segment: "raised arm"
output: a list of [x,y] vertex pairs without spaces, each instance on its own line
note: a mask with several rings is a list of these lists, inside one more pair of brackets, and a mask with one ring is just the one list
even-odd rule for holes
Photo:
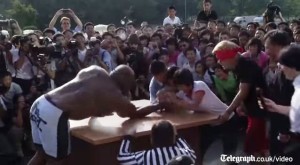
[[49,28],[52,29],[54,29],[55,23],[56,25],[57,20],[63,13],[62,9],[60,9],[60,11],[59,9],[51,20],[49,24]]
[[82,21],[79,19],[73,10],[69,9],[70,11],[69,15],[70,13],[70,15],[73,19],[77,25],[77,26],[81,32],[83,28],[83,26]]

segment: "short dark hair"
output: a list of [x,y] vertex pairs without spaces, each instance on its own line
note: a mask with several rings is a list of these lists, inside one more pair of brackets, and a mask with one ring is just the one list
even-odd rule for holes
[[151,40],[153,37],[160,37],[158,38],[162,39],[162,35],[156,32],[157,33],[155,33],[151,36]]
[[233,24],[230,26],[230,30],[231,28],[235,28],[239,30],[241,29],[241,26],[237,24]]
[[218,19],[217,24],[224,24],[222,25],[226,26],[226,23],[224,21],[220,20],[219,21]]
[[8,71],[1,71],[0,74],[0,79],[2,82],[2,79],[8,76],[12,77],[12,74]]
[[166,75],[167,80],[172,80],[174,77],[175,72],[180,68],[176,66],[170,66],[172,67],[168,68]]
[[263,45],[262,41],[260,39],[256,38],[252,38],[252,40],[251,38],[247,44],[247,47],[256,45],[258,49],[258,53],[261,53],[259,52],[263,51],[264,46]]
[[241,31],[238,35],[238,37],[247,36],[245,37],[250,38],[250,34],[246,31]]
[[179,43],[184,42],[190,43],[189,39],[182,37],[179,41]]
[[175,72],[174,77],[174,82],[176,85],[180,85],[193,86],[194,84],[194,82],[193,75],[190,70],[183,68],[184,69],[180,69]]
[[154,147],[165,147],[174,145],[175,141],[174,142],[176,134],[174,126],[168,121],[166,121],[164,120],[157,123],[152,126],[151,133],[152,143]]
[[143,34],[139,36],[139,40],[141,41],[142,40],[147,40],[149,42],[150,41],[150,37]]
[[20,35],[14,35],[11,39],[11,43],[14,45],[16,45],[20,43],[20,40],[22,36]]
[[253,22],[249,22],[248,24],[247,22],[247,26],[252,25],[256,26],[257,25]]
[[257,28],[257,32],[259,30],[264,32],[266,34],[267,33],[265,29],[261,28]]
[[288,23],[286,22],[281,22],[277,25],[279,26],[280,25],[284,25],[288,26]]
[[276,23],[272,22],[270,22],[266,24],[265,27],[265,28],[270,27],[273,29],[277,29],[277,27]]
[[168,9],[169,10],[173,10],[171,9],[176,10],[176,8],[172,5],[173,6],[169,6]]
[[203,60],[198,60],[195,64],[195,70],[198,65],[202,65],[202,67],[204,71],[204,73],[207,69],[207,68]]
[[54,30],[50,28],[46,28],[45,30],[44,28],[43,35],[45,35],[45,33],[51,33],[53,36],[55,33],[55,31]]
[[281,51],[281,55],[279,59],[280,64],[281,64],[290,68],[293,68],[297,70],[298,71],[300,71],[300,62],[299,64],[300,58],[300,46],[296,45],[292,45],[286,48]]
[[114,37],[111,33],[107,32],[105,32],[102,34],[102,38],[105,38],[107,36],[111,36],[113,38]]
[[155,76],[160,74],[166,71],[167,70],[166,66],[163,62],[159,61],[153,61],[150,65],[150,73]]
[[29,37],[27,36],[22,36],[20,39],[20,45],[22,46],[29,41],[30,41]]
[[63,36],[63,37],[65,36],[61,33],[58,33],[53,36],[53,41],[56,41],[57,38]]
[[184,53],[186,57],[187,53],[187,52],[192,51],[196,54],[197,53],[196,49],[192,46],[189,46],[185,51]]
[[217,64],[217,65],[213,67],[214,71],[217,69],[219,69],[223,71],[224,73],[228,74],[228,70],[225,70],[223,66],[219,64]]
[[83,33],[81,32],[75,32],[77,33],[73,34],[73,38],[77,38],[75,37],[80,36],[84,38],[85,38]]
[[269,39],[272,44],[278,45],[284,47],[290,45],[291,41],[291,39],[288,34],[287,32],[279,30],[273,30],[271,31],[270,31],[266,34],[264,39],[266,40]]
[[176,39],[172,37],[171,37],[166,40],[166,44],[167,46],[170,45],[175,45],[177,47],[178,44]]
[[289,23],[296,23],[294,24],[300,25],[300,20],[294,19]]
[[71,30],[70,29],[63,31],[64,36],[67,32],[69,32],[73,34],[75,33]]
[[94,24],[91,22],[87,22],[84,26],[84,30],[86,30],[87,26],[93,26],[94,28]]

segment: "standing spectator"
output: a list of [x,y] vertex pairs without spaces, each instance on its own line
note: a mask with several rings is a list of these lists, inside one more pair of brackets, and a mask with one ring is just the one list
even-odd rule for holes
[[135,152],[131,152],[131,143],[133,139],[132,135],[125,136],[120,148],[119,154],[117,159],[121,165],[142,165],[146,164],[157,165],[162,165],[166,164],[173,158],[177,156],[182,155],[190,156],[195,162],[196,158],[194,150],[190,148],[186,141],[181,138],[176,137],[177,133],[174,127],[170,122],[166,121],[161,121],[155,124],[154,124],[151,130],[151,140],[153,149],[143,151]]
[[[177,60],[177,66],[180,68],[182,68],[184,64],[188,63],[188,60],[184,53],[187,49],[191,46],[189,40],[186,38],[182,38],[179,42],[179,49],[181,52],[178,57]],[[197,61],[201,59],[200,52],[197,52],[196,57]]]
[[265,31],[268,32],[274,30],[278,29],[277,28],[277,27],[276,23],[272,22],[270,22],[266,24],[265,27]]
[[23,92],[20,86],[12,81],[12,76],[10,72],[5,72],[1,74],[0,80],[1,80],[0,84],[1,84],[7,89],[5,93],[3,93],[3,100],[6,104],[6,107],[9,109],[13,109],[14,107],[13,108],[14,103],[13,102],[13,98],[17,95],[19,95],[23,93]]
[[217,31],[217,22],[214,20],[209,20],[208,24],[208,28],[214,35]]
[[[277,67],[274,78],[271,82],[268,87],[268,98],[278,104],[286,106],[290,106],[292,96],[294,92],[294,88],[291,81],[286,78],[283,73],[281,68]],[[277,140],[278,133],[285,134],[289,132],[290,126],[290,122],[287,116],[280,115],[276,113],[270,113],[268,114],[270,121],[269,135],[270,141],[270,152],[271,156],[283,155],[283,151],[287,145],[281,142]],[[266,39],[265,43],[266,53],[270,58],[271,61],[278,63],[280,58],[280,54],[281,50],[290,45],[291,40],[286,32],[282,31],[275,30],[268,33],[265,38]]]
[[196,52],[195,48],[191,47],[190,47],[185,51],[185,55],[186,57],[188,62],[183,65],[183,68],[190,70],[191,73],[194,74],[195,74],[195,70],[196,58]]
[[197,21],[202,22],[208,23],[209,20],[217,20],[218,18],[218,17],[217,13],[213,10],[212,9],[212,1],[210,0],[203,0],[203,10],[199,13],[197,17]]
[[255,33],[256,33],[257,25],[256,23],[252,22],[251,22],[247,24],[247,30],[251,37],[254,37]]
[[246,48],[247,52],[243,53],[242,56],[252,59],[254,61],[263,69],[267,66],[268,60],[269,59],[265,52],[263,52],[263,46],[262,41],[256,38],[252,38],[247,44]]
[[213,76],[215,84],[217,95],[220,96],[221,100],[229,105],[231,105],[230,104],[234,98],[237,92],[237,81],[234,76],[232,72],[229,72],[224,69],[221,65],[217,65],[215,68],[215,75]]
[[162,89],[164,87],[164,83],[166,83],[166,75],[167,69],[164,63],[163,63],[159,61],[153,61],[150,66],[150,72],[153,76],[153,77],[150,82],[149,88],[150,94],[150,101],[151,103],[155,103],[158,101],[156,100],[158,91]]
[[68,42],[72,40],[74,33],[72,30],[66,30],[64,31],[63,32],[64,37],[65,35],[66,42]]
[[[54,30],[57,34],[58,30],[55,27],[57,20],[60,16],[65,15],[69,16],[74,20],[77,25],[74,31],[74,32],[78,32],[82,31],[83,25],[81,21],[74,12],[73,10],[69,9],[62,9],[58,10],[52,19],[49,24],[49,28]],[[62,17],[60,21],[61,27],[61,31],[63,32],[71,29],[71,22],[70,18],[66,17]]]
[[166,43],[166,47],[168,52],[170,64],[171,63],[175,65],[177,64],[177,59],[179,55],[179,53],[177,49],[178,45],[176,39],[174,38],[171,38],[167,39]]
[[167,24],[176,25],[180,25],[181,23],[180,19],[177,17],[176,16],[176,8],[174,6],[170,6],[168,9],[168,17],[165,18],[163,22],[163,26],[165,26]]
[[84,27],[84,31],[86,36],[85,36],[88,41],[92,38],[90,37],[94,37],[95,33],[94,26],[94,24],[90,22],[89,22],[85,24]]
[[230,40],[230,34],[228,32],[224,31],[225,32],[221,32],[219,35],[219,42],[227,40],[227,41]]
[[[288,80],[293,80],[293,84],[295,91],[292,97],[291,102],[291,106],[279,105],[269,99],[265,99],[265,103],[266,107],[270,112],[280,114],[278,115],[283,115],[289,118],[291,124],[290,131],[285,134],[281,133],[278,134],[278,140],[288,145],[285,151],[285,155],[293,158],[293,164],[300,164],[300,160],[299,156],[300,152],[300,122],[299,124],[300,118],[300,110],[299,106],[300,100],[299,92],[300,88],[300,67],[299,63],[300,57],[300,53],[299,55],[300,50],[299,46],[292,46],[285,49],[281,52],[281,56],[279,60],[281,65],[282,70]],[[277,123],[280,124],[282,123]]]
[[142,29],[142,33],[147,36],[150,37],[152,36],[153,32],[153,30],[151,26],[147,25],[148,26],[144,26]]
[[235,24],[234,24],[232,25],[231,25],[229,30],[231,38],[232,37],[236,37],[237,38],[240,32],[241,27],[239,25]]
[[13,56],[13,62],[16,69],[16,73],[13,81],[20,85],[22,89],[24,94],[28,94],[32,81],[34,77],[33,66],[32,61],[30,58],[31,54],[30,50],[30,46],[31,42],[28,37],[25,36],[20,39],[20,49],[18,49],[11,51],[11,52]]
[[47,28],[43,31],[43,36],[46,37],[51,38],[49,39],[53,39],[53,37],[55,33],[55,31],[53,29]]
[[127,34],[129,37],[131,34],[135,34],[136,30],[136,28],[134,22],[129,22],[126,24],[126,28]]
[[107,32],[112,33],[110,34],[114,35],[116,30],[116,26],[113,24],[109,24],[107,27]]
[[218,20],[217,23],[217,28],[216,29],[217,33],[220,33],[226,31],[226,23],[224,21]]
[[239,45],[243,50],[244,53],[246,50],[246,45],[250,39],[250,34],[246,31],[241,31],[238,36],[239,38]]
[[256,31],[255,36],[253,37],[260,39],[264,44],[264,37],[266,33],[266,31],[262,28],[258,28]]
[[261,156],[265,156],[268,152],[268,144],[266,132],[266,124],[265,117],[266,113],[262,110],[258,104],[256,89],[258,88],[262,89],[266,89],[266,84],[263,75],[262,71],[258,65],[254,62],[243,57],[240,57],[241,48],[237,45],[231,42],[227,41],[222,41],[217,45],[213,51],[222,66],[226,69],[234,71],[240,81],[239,86],[239,90],[237,94],[234,99],[221,118],[226,121],[239,106],[243,103],[247,110],[248,120],[248,127],[246,132],[246,136],[244,150],[247,155]]

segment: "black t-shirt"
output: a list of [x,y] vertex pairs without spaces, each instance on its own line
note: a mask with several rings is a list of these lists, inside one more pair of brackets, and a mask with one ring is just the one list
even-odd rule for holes
[[217,13],[213,10],[208,14],[206,14],[205,11],[201,11],[198,15],[197,17],[197,21],[201,21],[200,22],[202,21],[207,23],[209,20],[217,20],[218,18]]
[[257,88],[259,88],[265,91],[266,89],[266,83],[261,68],[253,61],[249,59],[243,57],[239,57],[238,64],[234,71],[240,83],[245,83],[250,85],[250,87],[248,95],[245,99],[244,104],[247,110],[247,114],[250,116],[255,117],[264,117],[266,113],[266,110],[263,110],[259,107],[257,98],[256,89]]

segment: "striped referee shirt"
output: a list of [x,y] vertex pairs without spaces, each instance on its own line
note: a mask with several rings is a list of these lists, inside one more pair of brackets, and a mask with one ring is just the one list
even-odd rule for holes
[[195,162],[196,156],[194,150],[192,150],[189,146],[186,141],[180,138],[177,138],[176,143],[174,146],[154,148],[150,150],[141,151],[137,152],[131,152],[130,147],[131,149],[131,138],[125,137],[121,145],[118,157],[118,160],[121,165],[164,165],[168,163],[171,159],[177,156],[184,155],[191,157]]

